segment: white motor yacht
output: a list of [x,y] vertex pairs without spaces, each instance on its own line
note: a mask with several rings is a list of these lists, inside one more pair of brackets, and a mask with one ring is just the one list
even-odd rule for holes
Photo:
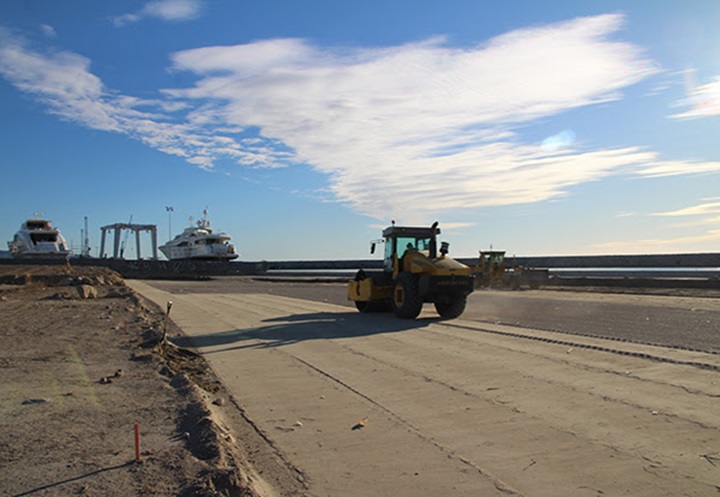
[[205,210],[203,218],[197,222],[195,226],[191,225],[173,239],[158,248],[170,260],[220,260],[229,261],[238,257],[234,245],[230,243],[231,237],[223,232],[215,233],[211,227],[210,222],[207,218],[207,210]]
[[42,219],[42,215],[36,213],[34,218],[25,221],[22,225],[20,229],[15,235],[13,240],[8,243],[11,255],[17,258],[39,257],[60,258],[67,257],[72,253],[65,240],[58,229],[52,226],[49,220]]

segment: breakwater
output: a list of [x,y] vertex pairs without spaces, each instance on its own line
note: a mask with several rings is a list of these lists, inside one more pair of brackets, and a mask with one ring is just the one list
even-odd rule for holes
[[[720,288],[720,253],[700,253],[694,254],[604,255],[596,256],[511,256],[506,259],[512,265],[548,270],[550,278],[546,284],[624,286],[664,286]],[[46,264],[108,267],[127,278],[150,279],[186,279],[240,275],[333,275],[350,278],[358,269],[382,269],[382,259],[344,260],[266,261],[249,262],[199,261],[130,260],[111,258],[72,257],[68,259],[0,259],[0,264]],[[460,257],[456,260],[471,266],[477,264],[477,259]]]

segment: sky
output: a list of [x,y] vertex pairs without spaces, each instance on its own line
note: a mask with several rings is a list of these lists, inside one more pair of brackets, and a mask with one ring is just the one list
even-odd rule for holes
[[[390,224],[426,226],[437,220],[454,257],[472,257],[488,247],[522,256],[720,252],[720,4],[717,0],[549,1],[419,0],[266,0],[260,3],[243,0],[6,0],[0,3],[0,209],[0,241],[4,250],[23,221],[42,212],[79,251],[86,216],[92,255],[98,255],[101,226],[122,222],[157,224],[160,244],[200,218],[206,208],[214,228],[231,236],[243,260],[369,259],[369,245]],[[144,235],[142,257],[150,255],[149,239]],[[136,257],[132,235],[125,256]]]

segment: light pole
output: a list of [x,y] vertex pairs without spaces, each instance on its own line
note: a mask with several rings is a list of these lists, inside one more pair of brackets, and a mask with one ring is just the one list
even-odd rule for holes
[[172,228],[171,219],[172,213],[174,210],[172,206],[166,206],[166,211],[168,212],[169,222],[169,236],[168,240],[169,242],[172,238]]

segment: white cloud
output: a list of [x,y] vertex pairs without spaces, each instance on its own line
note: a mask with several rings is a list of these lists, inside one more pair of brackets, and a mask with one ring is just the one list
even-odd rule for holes
[[277,165],[287,162],[288,153],[270,148],[265,140],[236,139],[238,129],[227,126],[215,126],[210,129],[194,122],[190,113],[197,110],[182,103],[141,99],[120,94],[107,89],[99,78],[90,72],[90,59],[70,52],[39,53],[27,47],[24,40],[0,28],[0,74],[22,91],[32,95],[47,106],[48,111],[64,119],[95,129],[125,134],[167,154],[178,156],[204,169],[212,169],[218,157],[229,157],[240,164],[251,165]]
[[89,59],[67,52],[40,54],[14,39],[0,47],[0,73],[19,88],[43,101],[52,112],[90,127],[124,133],[166,153],[175,155],[209,170],[227,159],[242,166],[274,167],[303,162],[328,175],[333,196],[359,212],[378,218],[397,217],[408,223],[429,224],[441,210],[535,202],[561,197],[573,186],[621,172],[649,176],[658,176],[720,170],[720,163],[660,160],[653,151],[636,147],[583,151],[573,148],[573,137],[565,133],[560,147],[521,144],[514,128],[578,107],[619,99],[623,89],[659,71],[634,45],[609,39],[623,21],[620,15],[604,15],[508,33],[476,47],[452,48],[441,38],[394,47],[324,49],[296,39],[265,40],[243,45],[199,48],[173,54],[173,71],[192,71],[199,79],[193,87],[162,90],[157,101],[142,100],[109,90],[90,71]]
[[183,21],[195,19],[200,15],[202,8],[202,2],[199,0],[154,0],[144,5],[144,7],[137,12],[116,17],[112,20],[116,26],[122,26],[134,23],[146,18],[155,18],[167,21]]
[[702,85],[697,85],[695,81],[696,76],[694,69],[689,69],[683,72],[685,79],[686,93],[687,95],[685,99],[677,103],[677,106],[686,108],[686,110],[670,117],[678,119],[693,119],[717,116],[720,115],[720,76],[716,77],[713,81]]
[[264,135],[279,139],[295,151],[299,159],[330,175],[335,196],[362,213],[377,217],[398,216],[414,222],[428,222],[428,213],[443,209],[535,202],[563,195],[569,187],[623,170],[650,177],[720,169],[720,163],[662,162],[655,153],[637,148],[581,152],[572,149],[575,134],[569,130],[549,138],[539,148],[518,143],[512,127],[576,107],[618,99],[622,89],[658,72],[657,67],[643,56],[637,47],[607,39],[621,25],[622,16],[606,15],[542,27],[515,31],[470,49],[448,48],[442,38],[385,49],[323,50],[296,39],[272,40],[237,46],[209,47],[181,52],[173,57],[175,70],[193,71],[201,78],[193,88],[166,90],[167,94],[179,99],[222,103],[223,112],[212,117],[242,126],[258,126]]
[[693,216],[713,214],[720,214],[720,202],[710,202],[672,211],[653,214],[656,216]]
[[51,112],[98,129],[118,131],[115,124],[106,114],[102,100],[102,82],[89,72],[90,61],[86,58],[70,52],[60,52],[45,56],[28,50],[19,39],[14,38],[6,33],[0,46],[0,72],[19,89],[36,96],[49,107]]
[[702,161],[695,160],[667,161],[653,160],[646,163],[637,173],[644,177],[651,178],[674,176],[688,174],[692,174],[711,173],[720,171],[720,162]]

